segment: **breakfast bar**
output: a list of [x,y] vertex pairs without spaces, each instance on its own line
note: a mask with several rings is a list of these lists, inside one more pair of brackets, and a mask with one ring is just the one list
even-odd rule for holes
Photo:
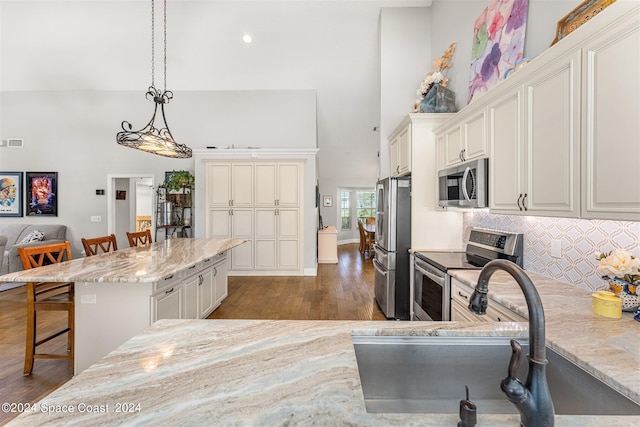
[[78,374],[157,320],[165,318],[180,319],[194,319],[207,317],[226,295],[227,251],[245,242],[241,239],[202,239],[185,238],[164,240],[147,246],[134,247],[94,256],[79,258],[70,261],[12,273],[2,277],[2,281],[21,282],[49,282],[66,281],[75,283],[75,352],[74,373]]

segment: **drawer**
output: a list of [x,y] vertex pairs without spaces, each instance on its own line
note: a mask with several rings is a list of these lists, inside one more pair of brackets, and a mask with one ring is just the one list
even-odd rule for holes
[[159,281],[153,283],[152,289],[152,293],[156,294],[156,292],[161,290],[166,289],[179,283],[182,278],[182,274],[176,273],[167,276]]

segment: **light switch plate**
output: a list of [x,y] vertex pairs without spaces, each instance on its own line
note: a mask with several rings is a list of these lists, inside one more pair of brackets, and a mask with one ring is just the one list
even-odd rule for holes
[[101,216],[91,216],[91,222],[101,222]]
[[562,254],[562,245],[560,240],[552,240],[551,243],[551,256],[555,258],[561,258]]
[[97,300],[96,299],[96,295],[81,295],[81,298],[80,303],[83,304],[96,304]]

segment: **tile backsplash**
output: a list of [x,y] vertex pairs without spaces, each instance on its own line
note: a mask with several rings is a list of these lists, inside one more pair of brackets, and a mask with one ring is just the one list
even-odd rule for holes
[[[478,209],[463,214],[465,231],[472,226],[520,233],[524,234],[524,269],[589,290],[605,289],[607,285],[596,272],[597,262],[595,252],[607,252],[617,248],[627,249],[633,256],[640,257],[640,222],[572,219],[566,218],[534,217],[490,214],[488,210]],[[562,258],[551,257],[551,243],[555,240],[560,240],[562,247]]]

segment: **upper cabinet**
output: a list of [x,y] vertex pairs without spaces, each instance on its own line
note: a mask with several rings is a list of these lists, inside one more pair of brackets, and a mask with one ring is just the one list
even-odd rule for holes
[[412,128],[412,124],[410,120],[404,120],[398,128],[389,136],[390,158],[390,172],[391,176],[402,176],[411,174],[411,162]]
[[640,191],[637,187],[640,177],[638,165],[640,157],[640,96],[640,5],[636,2],[616,2],[571,34],[541,54],[526,66],[474,101],[436,130],[437,136],[439,169],[478,156],[489,155],[489,202],[492,213],[640,221]]
[[572,217],[579,217],[579,203],[580,97],[580,52],[576,51],[570,56],[548,62],[542,61],[530,65],[533,76],[503,95],[489,102],[491,162],[490,169],[490,207],[495,213]]
[[412,165],[420,166],[423,170],[429,163],[429,168],[432,168],[431,164],[434,158],[434,137],[433,128],[437,126],[454,115],[451,113],[415,113],[408,114],[389,136],[388,140],[390,149],[390,174],[392,177],[410,175],[414,172]]
[[443,154],[444,164],[438,166],[442,168],[465,162],[469,160],[485,157],[488,155],[487,144],[487,120],[485,107],[478,110],[472,109],[466,110],[457,122],[442,132],[442,146],[437,147]]
[[639,30],[640,12],[637,7],[634,12],[600,32],[586,43],[583,49],[583,71],[582,154],[582,216],[586,218],[629,220],[640,221],[640,103],[640,37]]

